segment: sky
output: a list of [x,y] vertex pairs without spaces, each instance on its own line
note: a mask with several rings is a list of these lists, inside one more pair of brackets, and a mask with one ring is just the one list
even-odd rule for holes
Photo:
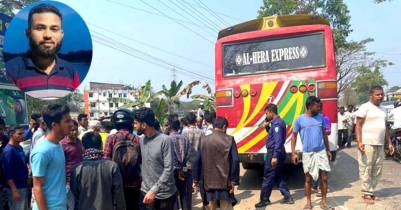
[[[232,25],[255,19],[259,8],[262,4],[262,0],[241,0],[186,0],[182,1],[172,0],[69,0],[59,0],[77,11],[86,22],[91,32],[93,43],[93,59],[89,73],[79,88],[80,90],[89,88],[89,82],[98,82],[121,83],[136,85],[144,85],[149,78],[155,91],[161,90],[163,84],[169,87],[174,67],[177,81],[183,80],[184,86],[194,80],[207,81],[214,88],[214,49],[218,31]],[[375,5],[372,0],[346,0],[351,17],[352,32],[347,39],[358,41],[368,38],[374,38],[375,42],[368,45],[368,50],[377,52],[376,57],[391,60],[396,64],[383,70],[385,77],[390,87],[396,85],[401,86],[400,76],[401,58],[401,41],[399,37],[401,30],[399,25],[401,1],[393,1]],[[199,85],[194,89],[194,93],[207,94]],[[191,22],[197,25],[174,21],[170,18]],[[153,65],[155,59],[164,62]],[[153,64],[141,59],[152,59]],[[189,12],[190,16],[181,9]],[[204,9],[206,4],[208,9]]]

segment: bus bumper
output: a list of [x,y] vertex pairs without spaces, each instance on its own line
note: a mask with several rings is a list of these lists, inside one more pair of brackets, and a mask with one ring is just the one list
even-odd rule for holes
[[[266,153],[240,153],[239,156],[240,162],[244,164],[254,164],[263,165],[265,161],[266,155]],[[291,153],[288,153],[286,154],[285,163],[292,163],[291,157]],[[295,153],[297,153],[299,161],[300,163],[302,160],[302,152],[298,151]]]

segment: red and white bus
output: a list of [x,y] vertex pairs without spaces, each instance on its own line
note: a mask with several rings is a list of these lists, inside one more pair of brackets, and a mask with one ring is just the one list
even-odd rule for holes
[[[291,139],[294,121],[300,115],[306,112],[305,106],[306,98],[312,94],[318,97],[324,102],[323,113],[331,119],[332,132],[329,137],[330,149],[334,154],[337,148],[337,88],[335,60],[332,31],[327,20],[320,16],[308,15],[289,15],[281,16],[267,17],[250,21],[230,27],[219,32],[218,40],[215,46],[215,75],[217,116],[224,116],[228,119],[229,125],[227,133],[235,137],[240,158],[244,168],[248,168],[253,163],[263,163],[265,158],[267,132],[262,126],[265,119],[264,109],[270,103],[277,104],[280,117],[287,123],[287,135],[285,143],[286,152],[291,154]],[[302,153],[302,144],[299,139],[296,148],[297,153]],[[290,155],[287,155],[287,161],[290,160]]]

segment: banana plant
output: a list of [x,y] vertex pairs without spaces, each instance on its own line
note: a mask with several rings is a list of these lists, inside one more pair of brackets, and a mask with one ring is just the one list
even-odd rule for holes
[[208,83],[205,82],[203,86],[201,87],[203,88],[207,91],[208,95],[205,95],[199,94],[191,96],[192,99],[201,99],[205,101],[204,108],[205,110],[210,111],[214,111],[216,110],[215,97]]
[[154,111],[155,117],[159,122],[162,126],[163,125],[166,123],[167,119],[168,116],[164,110],[166,102],[165,99],[162,98],[160,101],[158,106],[156,110]]

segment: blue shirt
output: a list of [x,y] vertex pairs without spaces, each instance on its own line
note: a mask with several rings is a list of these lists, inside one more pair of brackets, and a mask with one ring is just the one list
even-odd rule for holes
[[32,130],[31,129],[27,129],[24,134],[24,141],[25,141],[32,138],[33,134]]
[[324,149],[325,149],[325,147],[323,137],[323,133],[322,129],[326,129],[326,124],[324,118],[325,117],[321,114],[311,117],[309,117],[304,114],[303,114],[296,118],[293,128],[293,132],[296,133],[300,133],[301,140],[303,145],[303,152],[318,152]]
[[[43,191],[46,198],[47,206],[49,210],[66,210],[67,201],[66,190],[66,174],[65,159],[64,154],[61,143],[55,144],[46,139],[41,140],[43,141],[38,142],[31,152],[30,158],[33,177],[45,177],[45,182],[43,187]],[[38,210],[37,205],[35,201],[33,209]]]
[[[16,185],[17,189],[22,189],[27,187],[28,175],[28,171],[27,164],[23,150],[21,146],[16,147],[10,144],[7,144],[3,151],[2,158],[2,163],[5,170],[4,171],[5,177],[7,181],[9,180],[13,180],[15,185]],[[10,188],[7,182],[6,181],[5,186],[6,188]]]
[[59,58],[56,55],[56,63],[49,75],[45,73],[36,66],[32,60],[30,53],[28,52],[21,56],[15,58],[5,63],[6,67],[7,73],[12,80],[18,88],[34,97],[39,98],[53,97],[57,93],[66,95],[71,92],[75,90],[80,84],[79,79],[79,75],[73,65],[64,60]]
[[273,157],[278,157],[281,153],[285,152],[284,145],[286,137],[286,125],[284,121],[279,117],[281,116],[278,116],[272,120],[271,125],[271,126],[268,132],[268,136],[266,142],[266,148],[269,149],[274,149]]

